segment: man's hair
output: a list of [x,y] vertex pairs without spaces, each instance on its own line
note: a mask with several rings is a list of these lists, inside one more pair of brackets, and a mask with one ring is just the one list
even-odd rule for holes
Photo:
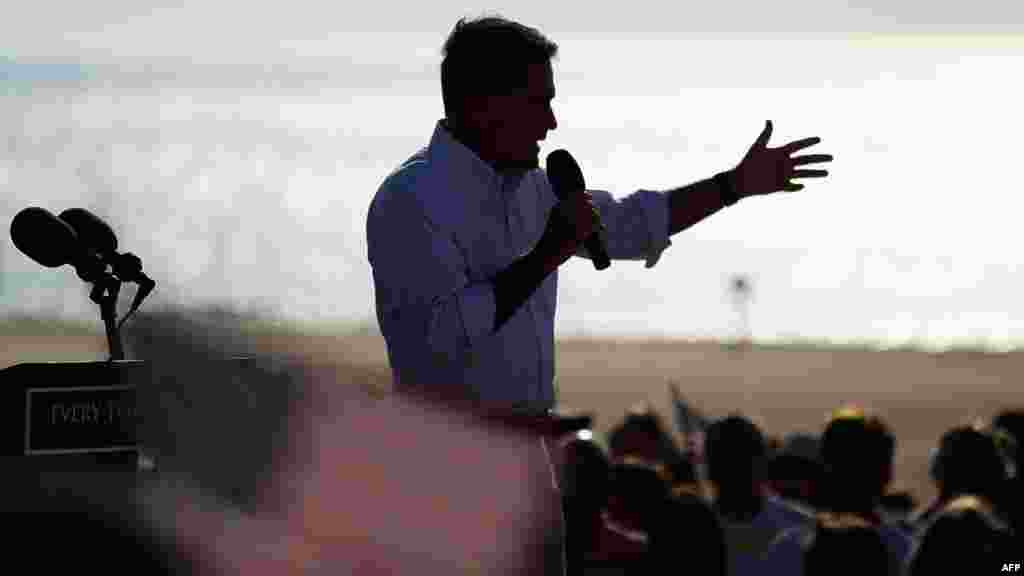
[[458,21],[446,40],[442,49],[441,77],[442,95],[446,116],[451,118],[457,115],[464,97],[471,95],[486,95],[503,94],[526,87],[528,65],[547,62],[557,55],[558,46],[534,28],[497,16],[486,16],[470,20],[463,18]]
[[765,438],[758,426],[748,419],[738,414],[733,414],[712,423],[705,433],[705,442],[704,455],[709,478],[712,482],[720,487],[724,484],[748,487],[751,481],[762,476],[767,454]]

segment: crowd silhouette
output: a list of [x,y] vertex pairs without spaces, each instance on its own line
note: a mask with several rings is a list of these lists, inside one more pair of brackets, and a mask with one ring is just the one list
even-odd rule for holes
[[774,574],[784,575],[853,574],[922,575],[941,571],[958,574],[990,573],[1018,562],[1024,547],[1021,536],[1021,477],[1017,472],[1024,409],[1005,409],[986,423],[955,424],[939,439],[932,453],[930,475],[939,495],[920,508],[911,494],[889,492],[896,441],[882,415],[849,406],[837,407],[820,431],[768,438],[758,425],[738,411],[712,421],[702,417],[672,387],[676,424],[686,443],[678,447],[660,415],[647,404],[629,410],[607,436],[607,451],[594,439],[579,435],[566,441],[563,500],[567,527],[567,574],[573,576],[675,573],[719,575]]
[[[158,462],[155,473],[123,475],[97,469],[57,482],[59,474],[35,475],[34,486],[9,470],[5,485],[24,502],[21,512],[9,506],[8,517],[19,526],[10,554],[47,573],[89,563],[97,550],[114,550],[103,566],[146,574],[307,573],[294,565],[300,546],[319,546],[317,558],[334,573],[464,574],[468,562],[478,566],[467,573],[537,574],[562,572],[545,565],[548,547],[561,547],[566,576],[652,574],[897,575],[1000,573],[1022,561],[1020,444],[1024,428],[1024,407],[1006,407],[987,422],[953,423],[935,442],[928,470],[937,490],[933,502],[917,502],[910,494],[889,492],[897,441],[883,414],[838,405],[820,429],[771,436],[741,410],[714,419],[704,415],[671,385],[674,429],[646,404],[626,410],[602,443],[571,417],[558,420],[566,427],[541,431],[530,421],[481,415],[387,392],[387,377],[379,375],[383,392],[350,384],[367,384],[377,374],[283,357],[223,365],[218,373],[209,372],[212,360],[258,351],[240,332],[186,319],[142,316],[129,338],[132,355],[159,365],[163,376],[140,390],[141,438]],[[555,468],[531,449],[540,435],[559,439]],[[63,554],[37,555],[39,542],[61,549]]]

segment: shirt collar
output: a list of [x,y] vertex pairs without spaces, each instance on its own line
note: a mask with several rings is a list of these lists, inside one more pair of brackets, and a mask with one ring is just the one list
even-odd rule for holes
[[437,122],[429,146],[429,153],[432,159],[448,165],[456,173],[469,173],[472,179],[490,188],[500,188],[501,181],[498,173],[472,150],[454,138],[443,119]]
[[429,153],[432,159],[448,165],[450,169],[456,173],[468,173],[473,180],[489,188],[502,191],[515,191],[527,173],[520,171],[498,172],[490,165],[484,161],[473,151],[462,143],[456,140],[446,125],[446,121],[442,118],[436,124],[429,146]]

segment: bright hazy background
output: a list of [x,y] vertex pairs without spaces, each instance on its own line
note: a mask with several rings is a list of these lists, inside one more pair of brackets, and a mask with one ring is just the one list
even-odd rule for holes
[[[622,196],[640,188],[669,189],[735,166],[769,118],[776,124],[771,146],[814,135],[824,142],[806,151],[832,153],[831,175],[796,194],[748,200],[679,235],[654,270],[635,262],[618,262],[601,274],[581,259],[562,268],[557,335],[631,335],[729,338],[742,328],[738,304],[729,294],[730,278],[739,273],[750,279],[749,325],[756,340],[823,339],[892,345],[1017,347],[1024,339],[1019,213],[1024,55],[1024,3],[989,0],[970,3],[797,1],[633,2],[604,7],[518,0],[486,9],[537,27],[561,46],[555,65],[559,127],[544,144],[542,155],[564,146],[581,162],[589,185]],[[374,324],[371,271],[366,259],[365,216],[373,193],[389,171],[425,144],[442,112],[439,81],[440,46],[458,17],[482,14],[478,3],[196,1],[180,3],[37,1],[19,4],[15,17],[0,19],[0,215],[5,223],[26,206],[85,207],[108,219],[120,236],[121,250],[137,253],[159,286],[150,303],[219,303],[303,322]],[[0,246],[0,314],[51,314],[99,323],[97,311],[71,269],[45,270],[21,254],[8,239]]]

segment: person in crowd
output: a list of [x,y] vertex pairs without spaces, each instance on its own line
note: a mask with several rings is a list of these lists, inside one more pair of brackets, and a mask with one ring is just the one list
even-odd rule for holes
[[1004,443],[1002,447],[1008,457],[1015,463],[1019,462],[1024,441],[1024,408],[1018,409],[1008,409],[1000,411],[992,420],[991,428],[995,431],[1005,434]]
[[672,462],[668,463],[667,467],[671,482],[671,489],[672,495],[677,497],[686,494],[698,497],[704,497],[705,492],[701,484],[697,468],[684,454],[679,454]]
[[944,504],[924,531],[920,544],[914,551],[908,565],[907,576],[922,576],[936,574],[971,574],[1002,573],[1003,563],[1020,562],[1022,549],[1015,542],[1010,528],[999,516],[986,499],[972,495],[961,495]]
[[602,448],[584,436],[575,436],[564,445],[564,472],[562,484],[562,497],[565,522],[565,540],[566,576],[581,576],[585,574],[586,559],[590,552],[598,547],[598,538],[603,527],[602,514],[608,499],[610,463]]
[[787,504],[808,514],[812,514],[816,504],[818,487],[821,481],[822,467],[820,460],[820,439],[812,434],[804,433],[791,433],[783,438],[781,449],[770,458],[770,489]]
[[636,458],[628,458],[624,461],[614,464],[610,470],[607,502],[601,516],[602,522],[595,545],[586,563],[586,574],[614,575],[647,574],[655,567],[651,546],[655,539],[661,546],[665,538],[660,534],[656,538],[653,533],[666,528],[667,524],[662,519],[669,496],[668,487],[664,474],[648,463]]
[[725,533],[721,522],[708,501],[692,489],[691,483],[677,483],[673,488],[663,513],[657,517],[662,524],[652,531],[651,553],[658,564],[677,568],[685,557],[686,572],[711,576],[725,576],[728,572],[728,550],[725,540]]
[[639,457],[649,462],[667,465],[676,460],[681,453],[671,436],[658,413],[647,402],[632,407],[618,425],[610,431],[608,436],[609,454],[613,461],[620,460],[627,456]]
[[775,538],[785,530],[808,523],[812,517],[786,505],[779,499],[766,492],[766,468],[767,458],[765,440],[762,431],[747,418],[734,414],[711,423],[706,432],[704,454],[708,476],[715,492],[712,506],[722,525],[728,550],[728,573],[732,575],[762,574],[761,558]]
[[844,406],[831,414],[821,438],[821,455],[824,471],[819,509],[813,523],[788,529],[777,538],[764,558],[763,573],[782,574],[803,574],[805,543],[814,533],[817,526],[852,527],[868,527],[876,532],[885,544],[889,562],[889,574],[895,575],[900,573],[914,545],[913,539],[899,525],[889,522],[879,508],[880,500],[891,480],[896,439],[881,418],[854,406]]
[[1022,462],[1022,450],[1024,450],[1024,408],[1002,410],[992,421],[993,434],[1008,462],[1008,476],[1003,489],[1001,499],[1001,506],[1009,517],[1010,524],[1017,538],[1020,549],[1024,549],[1024,495],[1024,462]]
[[958,426],[947,431],[941,438],[937,449],[931,458],[930,475],[939,490],[936,499],[910,522],[916,534],[921,535],[932,521],[955,499],[962,496],[973,496],[985,503],[985,508],[993,510],[1006,519],[995,506],[1001,499],[1007,477],[1006,464],[992,435],[973,426]]
[[879,534],[865,523],[858,525],[839,526],[835,525],[816,524],[813,532],[804,544],[803,561],[803,572],[793,576],[871,576],[885,574],[889,567],[889,560],[885,544]]

